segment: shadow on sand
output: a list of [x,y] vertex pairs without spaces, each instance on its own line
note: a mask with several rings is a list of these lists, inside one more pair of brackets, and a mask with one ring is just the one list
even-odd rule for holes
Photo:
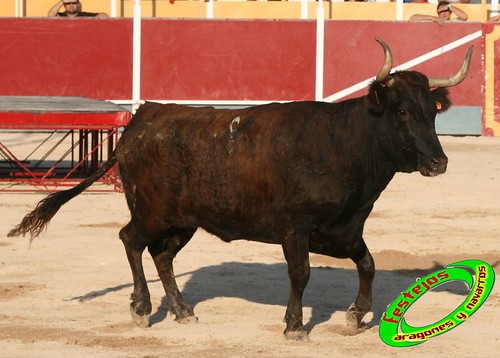
[[[262,304],[283,306],[283,316],[286,309],[289,291],[289,282],[285,263],[264,264],[257,263],[226,262],[216,265],[200,268],[192,272],[179,274],[178,277],[190,275],[182,291],[185,300],[196,309],[196,304],[218,297],[233,297]],[[356,269],[321,267],[312,267],[310,280],[304,294],[303,303],[304,307],[311,307],[312,317],[306,324],[305,328],[310,332],[317,325],[327,321],[337,311],[345,312],[356,296],[358,291],[358,278]],[[433,268],[425,269],[401,270],[390,271],[384,270],[377,270],[373,288],[373,303],[372,307],[373,319],[366,323],[371,326],[379,324],[380,318],[388,305],[397,298],[400,293],[411,285],[418,278],[433,272],[442,268],[446,263],[435,263]],[[133,283],[127,283],[90,292],[82,296],[74,297],[70,299],[85,302],[107,294],[125,289],[132,289]],[[446,291],[456,295],[467,295],[468,291],[464,284],[460,282],[438,286],[432,291]],[[168,305],[164,296],[162,302],[162,308],[153,313],[150,321],[153,325],[162,321],[166,318]],[[147,281],[151,284],[159,282],[159,279]]]

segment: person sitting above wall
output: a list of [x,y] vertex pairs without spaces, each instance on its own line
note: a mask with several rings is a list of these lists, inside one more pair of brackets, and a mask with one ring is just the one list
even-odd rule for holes
[[489,22],[500,22],[500,15],[496,15],[496,16],[491,17],[486,21]]
[[[68,18],[85,17],[107,18],[110,16],[103,12],[96,13],[94,12],[86,12],[82,11],[82,5],[79,0],[60,0],[48,11],[48,17],[70,17]],[[59,12],[60,7],[64,5],[64,12]]]
[[[446,1],[440,1],[437,6],[437,16],[428,15],[422,14],[415,14],[410,17],[410,21],[433,21],[441,25],[445,22],[452,21],[466,21],[468,18],[467,14],[462,10]],[[456,18],[452,18],[452,14],[456,16]]]
[[[404,3],[421,3],[438,4],[438,1],[434,0],[403,0]],[[450,4],[459,3],[467,4],[473,2],[481,3],[481,0],[447,0]],[[390,0],[391,2],[395,2],[397,0]]]

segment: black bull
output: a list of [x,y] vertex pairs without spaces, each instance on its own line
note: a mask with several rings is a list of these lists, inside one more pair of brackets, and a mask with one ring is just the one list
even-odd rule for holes
[[150,296],[142,265],[142,254],[146,247],[152,256],[165,290],[168,304],[177,321],[196,320],[192,308],[184,301],[175,281],[172,263],[175,256],[188,242],[199,226],[226,241],[240,239],[281,244],[287,262],[291,289],[285,317],[287,338],[307,338],[302,319],[302,296],[310,275],[309,252],[342,258],[351,258],[357,265],[360,284],[358,296],[346,312],[347,323],[357,328],[372,305],[371,288],[375,272],[374,263],[363,239],[363,227],[374,203],[396,173],[418,171],[427,177],[445,173],[447,160],[437,137],[434,125],[436,113],[447,110],[451,104],[446,87],[460,83],[467,75],[472,51],[471,47],[459,72],[451,78],[429,79],[419,72],[403,71],[391,74],[392,56],[387,45],[377,39],[384,49],[386,58],[385,65],[370,86],[366,96],[337,103],[305,102],[266,105],[237,110],[224,110],[147,103],[140,107],[126,128],[111,158],[93,175],[71,189],[49,195],[10,232],[9,236],[30,234],[32,239],[39,234],[62,205],[83,191],[104,174],[117,162],[122,176],[124,190],[132,219],[120,232],[132,272],[134,284],[131,307],[132,316],[139,325],[148,326],[151,309]]

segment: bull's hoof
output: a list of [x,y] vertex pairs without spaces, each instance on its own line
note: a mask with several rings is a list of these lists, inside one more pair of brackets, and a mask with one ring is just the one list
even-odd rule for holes
[[299,329],[301,330],[289,331],[285,331],[284,333],[286,340],[293,341],[298,341],[307,342],[309,341],[309,337],[307,331],[303,329]]
[[137,314],[131,304],[130,308],[130,312],[133,320],[139,327],[145,328],[150,327],[150,315],[141,315]]
[[194,324],[198,322],[198,318],[196,316],[192,315],[193,316],[189,316],[182,318],[176,318],[176,320],[175,321],[181,324]]
[[361,312],[357,311],[356,307],[355,306],[353,302],[349,308],[346,313],[345,318],[347,326],[351,328],[357,328],[361,327],[361,321],[364,316],[366,313]]

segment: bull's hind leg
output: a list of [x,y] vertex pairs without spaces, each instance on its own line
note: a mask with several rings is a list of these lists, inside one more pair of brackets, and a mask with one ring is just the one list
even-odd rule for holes
[[375,274],[375,267],[373,259],[366,245],[357,255],[352,257],[352,260],[356,263],[359,279],[359,290],[358,295],[354,303],[351,305],[346,313],[346,321],[349,326],[353,328],[360,328],[362,319],[370,309],[372,304],[372,285]]
[[160,238],[147,247],[153,259],[163,285],[166,295],[167,302],[170,310],[175,316],[175,320],[182,323],[196,322],[197,320],[194,314],[192,307],[185,302],[180,292],[176,283],[173,268],[173,260],[178,252],[186,245],[195,233],[196,228],[190,228],[184,229],[176,228],[172,228]]
[[142,260],[142,254],[145,248],[145,247],[140,246],[137,234],[130,223],[123,228],[121,230],[119,235],[124,245],[132,273],[134,285],[134,290],[131,298],[130,311],[133,319],[136,324],[142,327],[148,327],[152,306],[151,307],[150,295],[143,269]]

